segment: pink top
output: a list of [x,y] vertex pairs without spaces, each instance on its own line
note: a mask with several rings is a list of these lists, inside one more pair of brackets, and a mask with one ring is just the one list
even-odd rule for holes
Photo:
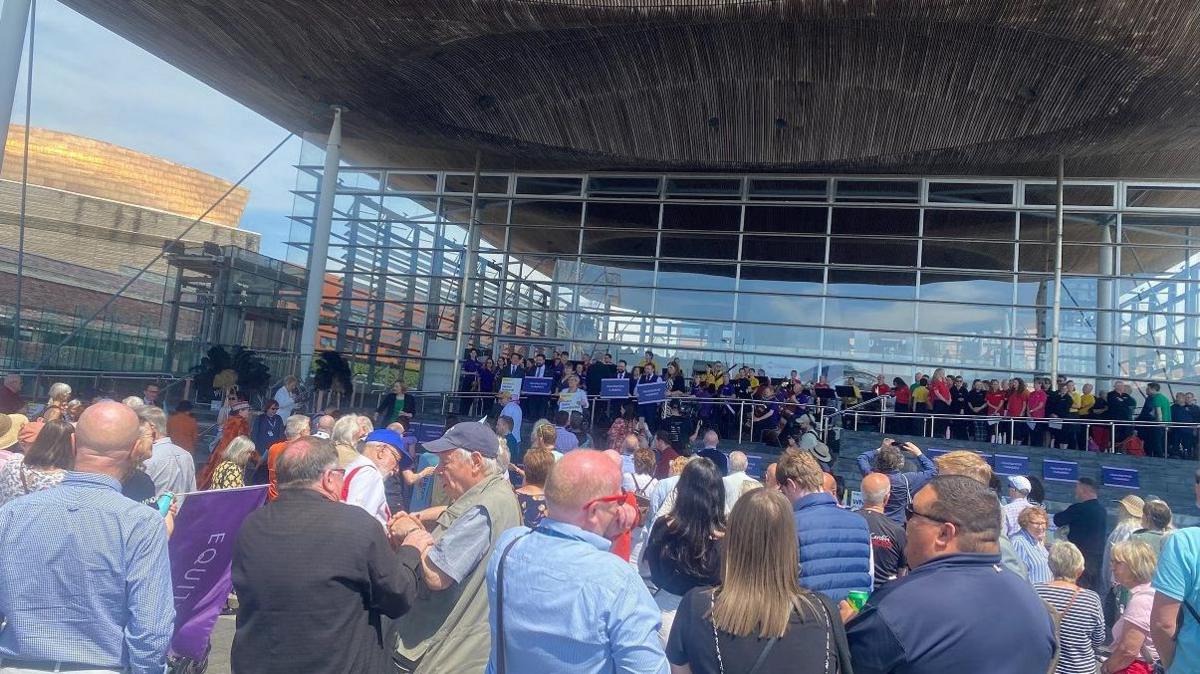
[[1159,658],[1150,636],[1150,617],[1155,592],[1149,583],[1132,588],[1130,599],[1124,611],[1112,629],[1114,644],[1118,643],[1128,629],[1136,629],[1145,634],[1141,659],[1150,662]]
[[1028,408],[1027,415],[1036,418],[1041,418],[1045,417],[1045,407],[1048,396],[1044,390],[1036,389],[1029,393],[1027,404]]

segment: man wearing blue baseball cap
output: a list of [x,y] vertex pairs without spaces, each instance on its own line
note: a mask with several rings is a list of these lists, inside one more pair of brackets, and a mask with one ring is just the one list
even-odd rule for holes
[[381,429],[370,432],[359,446],[359,456],[347,464],[341,499],[346,503],[361,507],[378,520],[386,528],[392,516],[386,499],[385,480],[398,469],[400,454],[404,446],[403,438],[394,431]]
[[451,503],[442,510],[431,510],[436,519],[397,514],[390,525],[392,536],[397,538],[428,521],[435,544],[422,553],[418,595],[410,612],[397,622],[393,657],[397,672],[482,672],[489,658],[488,601],[484,575],[496,540],[503,531],[521,525],[521,517],[515,496],[497,460],[500,440],[489,426],[479,422],[462,422],[449,429],[441,438],[424,444],[424,450],[438,455],[436,474],[441,476]]

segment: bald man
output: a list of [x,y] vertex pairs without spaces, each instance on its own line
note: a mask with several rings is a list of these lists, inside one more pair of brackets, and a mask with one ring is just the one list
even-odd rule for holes
[[[635,569],[608,551],[612,541],[632,527],[638,514],[623,498],[619,465],[602,452],[581,449],[568,453],[554,466],[544,487],[548,514],[535,531],[522,526],[506,531],[498,540],[487,570],[492,651],[486,672],[641,672],[667,674],[669,668],[658,633],[662,615]],[[503,606],[503,628],[497,628],[497,606]]]
[[904,554],[906,539],[904,528],[885,515],[884,511],[890,494],[891,483],[888,476],[882,473],[872,472],[864,477],[860,488],[863,496],[863,508],[857,512],[866,520],[870,532],[873,558],[874,590],[879,590],[884,584],[905,574],[907,563]]
[[822,477],[823,483],[823,490],[836,500],[841,501],[837,492],[837,485],[836,478],[830,473],[824,472]]
[[81,414],[76,428],[77,464],[58,486],[14,499],[0,509],[0,614],[6,617],[6,627],[0,633],[0,671],[53,671],[57,662],[91,672],[163,672],[175,618],[166,529],[158,512],[121,495],[121,479],[132,470],[141,434],[137,415],[126,405],[110,401],[94,405]]

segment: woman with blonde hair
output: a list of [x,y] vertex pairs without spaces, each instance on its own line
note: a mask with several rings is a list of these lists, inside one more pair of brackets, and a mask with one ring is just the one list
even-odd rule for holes
[[71,399],[72,391],[70,385],[62,382],[51,383],[48,393],[48,400],[45,407],[57,407],[65,410],[68,403]]
[[209,489],[227,489],[245,486],[245,477],[246,467],[252,458],[256,456],[256,448],[254,442],[248,437],[243,435],[233,439],[223,451],[222,459],[213,472]]
[[338,419],[334,424],[329,437],[337,450],[339,467],[343,467],[358,458],[359,454],[357,448],[359,441],[370,432],[364,430],[363,421],[370,422],[354,414],[346,414]]
[[1111,655],[1104,663],[1101,669],[1104,674],[1123,672],[1131,674],[1150,674],[1159,655],[1151,638],[1150,621],[1155,592],[1150,583],[1156,569],[1157,557],[1152,546],[1142,540],[1131,539],[1114,544],[1111,551],[1112,574],[1115,580],[1130,593],[1129,601],[1112,629]]
[[798,552],[791,503],[777,490],[759,489],[740,497],[730,515],[724,545],[720,584],[712,588],[694,588],[683,597],[674,619],[665,652],[675,674],[714,674],[757,670],[763,672],[823,672],[845,674],[852,672],[844,628],[837,608],[825,597],[802,588],[798,581]]

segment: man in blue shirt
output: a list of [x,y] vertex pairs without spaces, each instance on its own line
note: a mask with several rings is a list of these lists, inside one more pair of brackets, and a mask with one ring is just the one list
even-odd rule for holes
[[[1155,593],[1151,619],[1151,637],[1169,674],[1200,674],[1200,528],[1193,527],[1178,530],[1168,538],[1164,545],[1152,583]],[[1195,504],[1200,508],[1200,468],[1194,474]]]
[[659,634],[661,615],[641,578],[631,565],[610,552],[611,541],[635,524],[637,515],[620,489],[621,477],[617,464],[600,452],[579,449],[566,455],[554,466],[545,487],[548,514],[535,531],[522,526],[504,532],[498,540],[487,570],[492,651],[486,672],[542,672],[667,674],[669,669]]
[[1029,674],[1048,670],[1055,645],[1055,630],[1049,612],[1027,582],[1001,565],[999,550],[1000,520],[999,502],[988,487],[966,476],[948,475],[933,478],[908,505],[905,553],[911,572],[875,591],[858,615],[844,602],[842,611],[856,674],[945,674],[951,672],[974,672],[992,674]]
[[[865,452],[856,458],[860,473],[864,476],[872,472],[877,472],[888,476],[891,488],[885,514],[897,524],[904,525],[904,511],[914,495],[934,476],[938,474],[938,470],[934,463],[912,442],[902,443],[886,438],[880,448]],[[919,465],[920,471],[904,471],[905,463],[904,452],[910,453]]]
[[0,613],[7,620],[0,634],[0,668],[51,671],[94,670],[100,672],[163,673],[175,616],[165,525],[157,511],[122,496],[120,478],[132,470],[133,453],[140,436],[138,417],[129,407],[109,400],[92,406],[81,415],[76,430],[77,466],[59,486],[20,497],[0,508]]
[[715,431],[710,429],[704,433],[703,445],[700,449],[696,450],[695,454],[712,460],[720,472],[723,477],[729,474],[729,460],[726,454],[718,448],[719,440],[719,436]]

